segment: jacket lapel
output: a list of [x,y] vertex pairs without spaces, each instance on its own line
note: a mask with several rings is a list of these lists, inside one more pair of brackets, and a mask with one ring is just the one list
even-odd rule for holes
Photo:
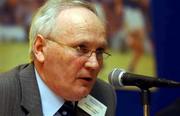
[[35,76],[34,68],[33,64],[27,64],[29,65],[25,65],[19,70],[21,70],[20,73],[20,81],[22,92],[22,97],[21,106],[25,109],[27,114],[30,116],[41,116],[43,115],[42,112],[41,104],[40,95],[37,83]]
[[[21,66],[20,71],[19,78],[20,76],[20,83],[21,87],[22,95],[21,105],[25,112],[28,116],[43,116],[41,104],[41,102],[39,90],[37,82],[35,75],[34,69],[34,65],[32,64],[29,64]],[[76,116],[91,116],[80,108],[76,107]],[[91,95],[97,98],[98,100],[99,96],[101,98],[97,92],[98,91],[94,91],[97,89],[96,84],[94,89],[93,87],[93,91],[92,89]],[[101,103],[103,100],[101,101],[100,99]],[[97,82],[96,83],[97,85]]]

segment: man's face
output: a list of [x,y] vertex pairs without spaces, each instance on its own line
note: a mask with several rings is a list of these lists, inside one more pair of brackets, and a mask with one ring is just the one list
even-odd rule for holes
[[[96,80],[98,74],[103,64],[103,59],[97,57],[96,53],[92,52],[91,56],[88,57],[83,55],[79,55],[78,51],[73,48],[86,48],[93,51],[104,49],[106,49],[107,43],[105,37],[105,30],[103,26],[97,17],[90,11],[84,8],[73,8],[62,11],[57,18],[56,31],[53,32],[53,37],[49,39],[53,39],[57,42],[46,40],[47,44],[45,48],[45,52],[44,54],[45,58],[43,62],[42,70],[43,74],[40,74],[45,83],[58,95],[62,97],[67,100],[76,101],[88,95],[92,88]],[[55,43],[58,42],[65,44],[63,45]]]

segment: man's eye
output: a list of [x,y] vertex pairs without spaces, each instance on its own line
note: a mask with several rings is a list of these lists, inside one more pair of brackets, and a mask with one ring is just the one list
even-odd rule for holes
[[78,51],[82,53],[88,53],[89,51],[89,49],[84,45],[79,45],[77,48]]

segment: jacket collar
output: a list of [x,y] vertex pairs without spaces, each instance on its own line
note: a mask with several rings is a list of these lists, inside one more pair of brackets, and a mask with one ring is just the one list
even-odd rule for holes
[[35,77],[34,66],[33,64],[29,64],[21,66],[20,73],[20,81],[22,93],[22,96],[21,105],[26,111],[30,116],[40,116],[42,115],[42,111],[41,104],[40,95],[36,79]]

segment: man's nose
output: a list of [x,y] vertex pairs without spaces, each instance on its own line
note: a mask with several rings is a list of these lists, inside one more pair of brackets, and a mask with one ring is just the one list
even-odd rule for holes
[[100,64],[98,60],[97,59],[96,53],[93,52],[89,58],[88,56],[88,59],[86,63],[85,64],[86,67],[89,68],[96,70],[100,68]]

